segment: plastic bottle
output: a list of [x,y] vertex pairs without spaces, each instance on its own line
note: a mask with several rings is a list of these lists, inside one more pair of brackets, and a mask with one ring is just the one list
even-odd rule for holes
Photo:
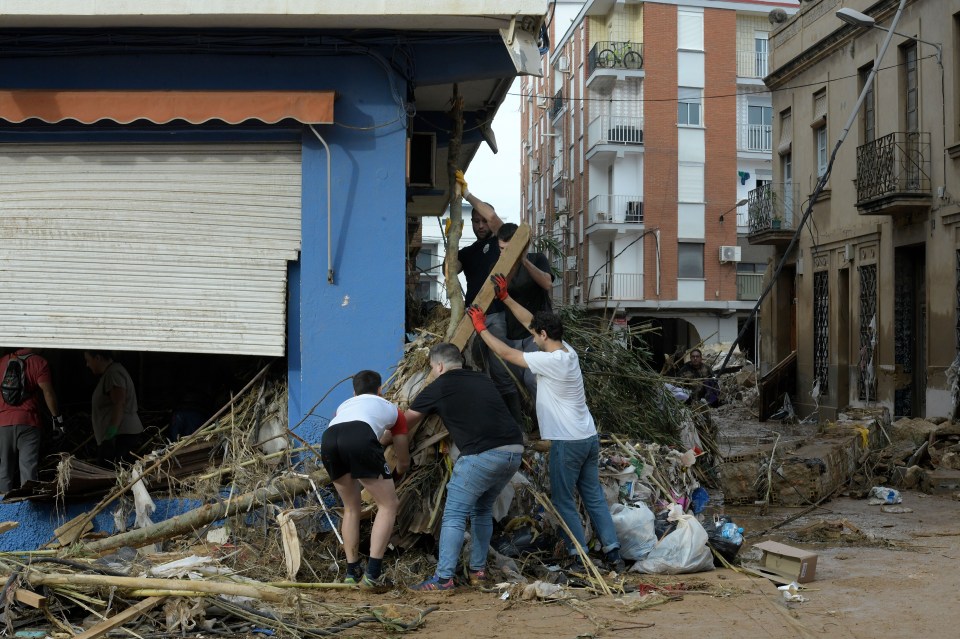
[[732,543],[739,546],[743,540],[742,534],[745,530],[741,527],[738,527],[734,522],[728,522],[723,524],[721,531],[721,536]]

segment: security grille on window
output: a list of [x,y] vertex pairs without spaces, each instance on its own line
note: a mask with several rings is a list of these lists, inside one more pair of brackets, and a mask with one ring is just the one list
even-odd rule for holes
[[701,121],[702,89],[685,87],[679,87],[678,92],[678,125],[685,126],[701,126]]
[[[858,398],[863,401],[876,401],[876,366],[874,361],[876,340],[877,310],[877,268],[874,264],[859,267],[860,293],[859,323],[860,329],[860,352],[858,368]],[[957,291],[960,292],[960,284]]]
[[826,394],[828,386],[829,344],[829,314],[828,275],[826,271],[815,272],[813,285],[814,291],[813,317],[814,339],[814,379],[819,382],[819,390],[821,395]]

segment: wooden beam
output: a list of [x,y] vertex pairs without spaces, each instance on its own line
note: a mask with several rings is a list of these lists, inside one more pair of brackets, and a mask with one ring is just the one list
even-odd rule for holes
[[46,605],[46,597],[40,595],[34,592],[22,588],[18,588],[15,593],[15,597],[17,601],[31,607],[39,609]]
[[133,619],[145,613],[155,607],[166,599],[166,597],[151,597],[142,601],[111,617],[93,626],[89,629],[75,636],[74,639],[96,639],[103,636],[112,630]]
[[[505,249],[501,253],[499,259],[492,269],[491,274],[500,273],[509,274],[527,252],[530,238],[530,227],[526,224],[521,224]],[[470,337],[474,332],[474,328],[468,316],[464,315],[460,321],[450,341],[462,351],[465,347]],[[485,310],[489,308],[495,297],[493,284],[487,279],[473,302]]]
[[0,522],[0,534],[5,533],[18,527],[20,522],[16,521],[7,521],[5,522]]

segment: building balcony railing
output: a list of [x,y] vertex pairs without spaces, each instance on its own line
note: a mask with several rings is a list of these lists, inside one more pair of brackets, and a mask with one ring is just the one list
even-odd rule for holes
[[641,195],[599,195],[590,199],[588,203],[588,226],[599,224],[616,224],[643,225],[643,203]]
[[551,119],[555,119],[562,112],[564,105],[563,91],[561,90],[557,91],[552,100],[549,114]]
[[861,214],[879,214],[886,215],[910,211],[931,206],[931,173],[930,134],[918,132],[894,132],[872,141],[857,148],[857,176],[855,182],[857,193],[856,206]]
[[591,279],[588,290],[588,301],[643,301],[643,273],[605,273],[601,272]]
[[588,146],[592,147],[601,144],[643,145],[643,118],[639,116],[614,116],[602,115],[591,121],[588,127]]
[[748,195],[748,219],[749,233],[752,235],[771,231],[775,233],[784,231],[791,235],[794,227],[795,208],[799,204],[796,194],[796,187],[793,183],[780,184],[768,183],[750,191]]
[[765,152],[772,152],[772,142],[773,138],[772,125],[743,124],[739,126],[738,137],[738,149],[742,151]]
[[762,291],[764,273],[738,273],[736,277],[737,293],[737,299],[741,301],[754,301],[758,300]]
[[737,73],[738,77],[760,79],[764,78],[768,73],[768,63],[767,54],[753,50],[737,50]]
[[639,70],[643,68],[643,44],[629,41],[599,41],[591,48],[588,58],[588,74],[592,74],[596,69],[610,69]]

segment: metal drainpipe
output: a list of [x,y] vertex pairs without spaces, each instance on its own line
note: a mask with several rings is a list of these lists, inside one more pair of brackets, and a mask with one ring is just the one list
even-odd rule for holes
[[331,204],[332,172],[331,168],[332,162],[332,156],[328,144],[311,123],[309,128],[325,148],[327,156],[326,177],[326,192],[327,204],[326,208],[327,218],[327,258],[328,262],[327,277],[328,283],[333,284],[334,280],[334,273],[332,261],[332,208]]

